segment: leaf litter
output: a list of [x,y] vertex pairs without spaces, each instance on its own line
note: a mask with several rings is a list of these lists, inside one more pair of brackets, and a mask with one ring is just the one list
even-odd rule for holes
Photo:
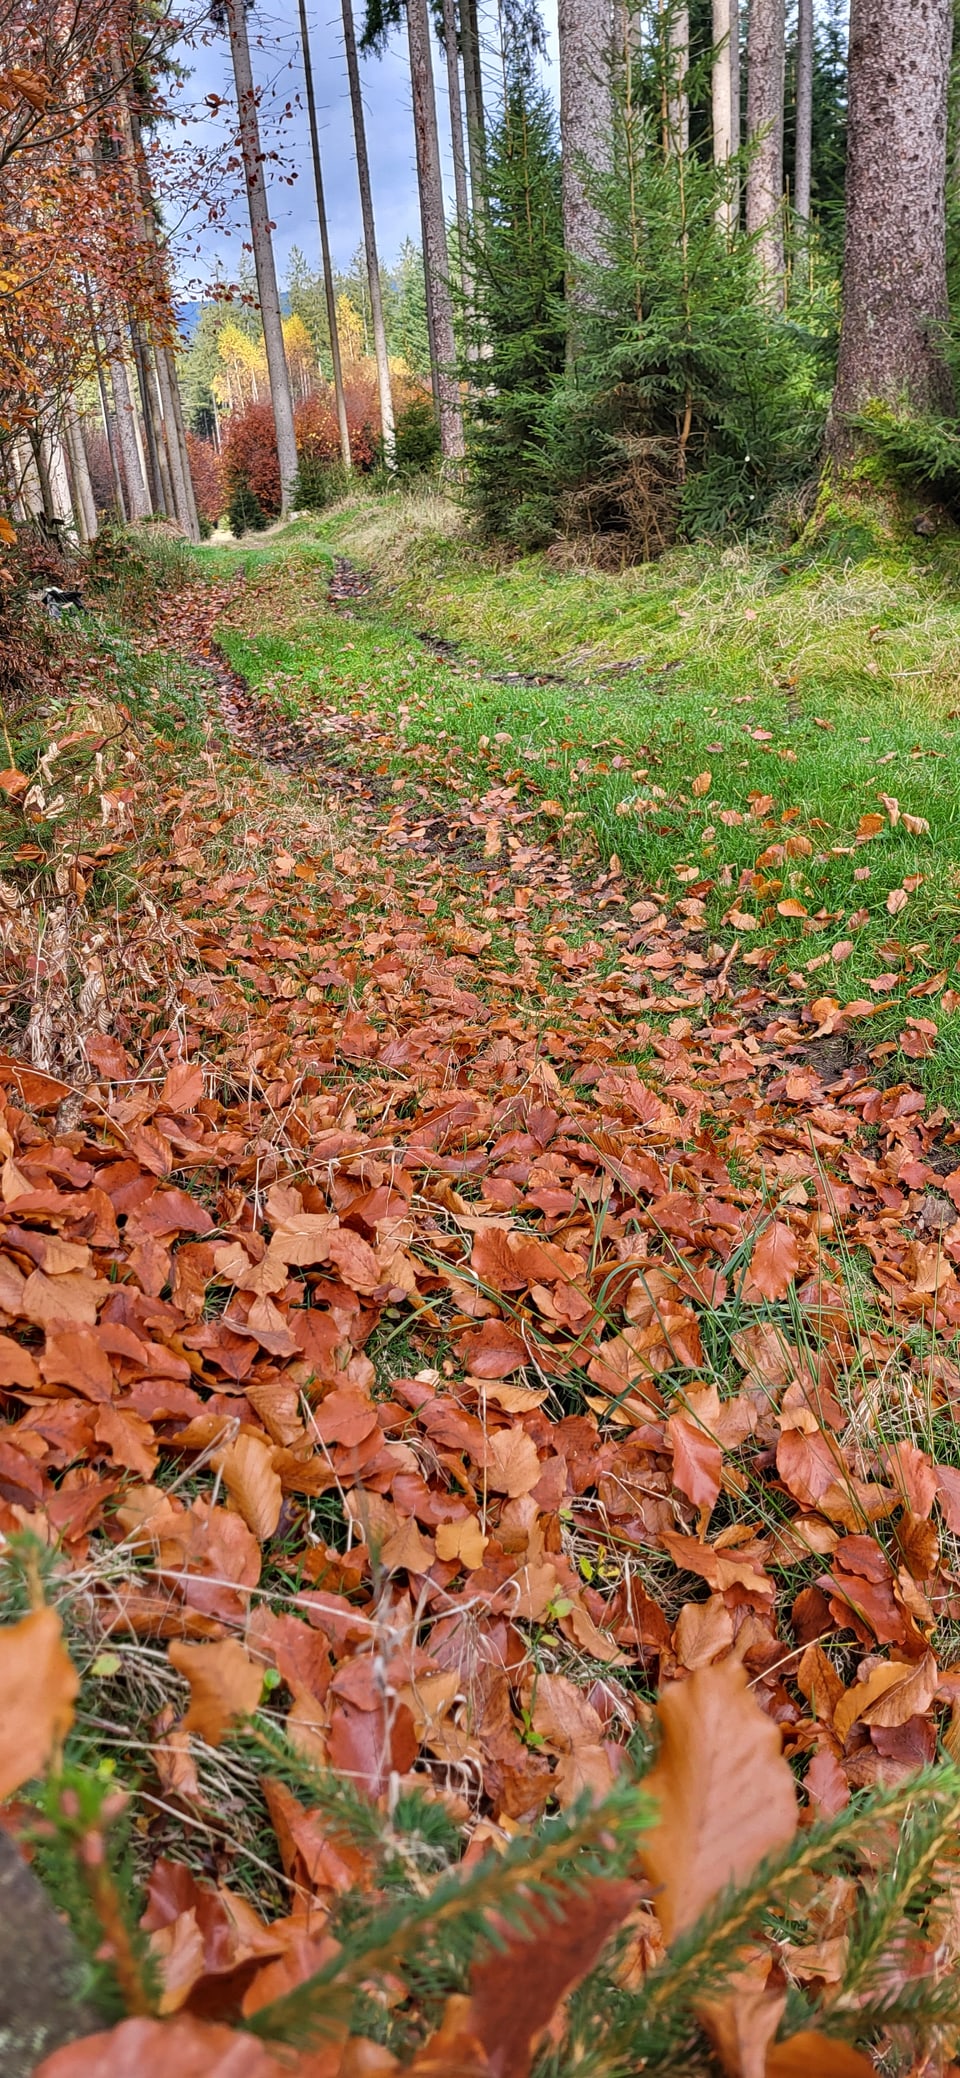
[[[862,1058],[820,1066],[809,1040],[843,1038],[876,1007],[779,993],[704,940],[697,886],[641,893],[553,834],[507,782],[434,813],[418,752],[402,800],[390,781],[351,756],[365,723],[322,703],[293,718],[251,694],[209,639],[212,622],[259,603],[198,582],[158,614],[153,640],[199,657],[233,745],[336,801],[343,841],[305,851],[296,799],[258,803],[250,764],[240,862],[210,864],[211,826],[224,827],[226,750],[208,732],[207,773],[162,798],[169,841],[139,863],[139,891],[157,920],[80,1040],[86,1072],[0,1056],[0,1530],[47,1548],[58,1598],[104,1687],[148,1667],[136,1713],[150,1944],[163,1988],[160,2019],[124,2022],[105,2072],[222,2068],[268,2078],[272,2054],[224,2026],[312,1974],[342,1891],[373,1880],[314,1808],[261,1765],[272,1920],[237,1885],[215,1765],[261,1702],[295,1749],[389,1811],[405,1786],[434,1798],[476,1856],[617,1787],[629,1742],[662,1730],[636,1955],[662,1953],[724,1885],[794,1836],[798,1802],[829,1818],[865,1787],[895,1790],[956,1737],[960,1702],[960,1473],[956,1440],[960,1306],[960,1134],[908,1084],[885,1085]],[[77,1696],[56,1618],[42,1606],[0,1635],[0,1771],[9,1794],[61,1748]],[[435,2055],[423,2070],[488,2070],[482,1972]],[[702,2018],[732,2070],[731,2028],[774,2035],[783,2011],[761,1968],[755,1992]],[[600,1947],[640,1893],[599,1883],[577,1907]],[[762,2069],[867,2069],[855,2053],[813,2037],[804,2063],[779,2043]],[[171,1816],[217,1843],[203,1875],[175,1849]],[[540,2026],[592,1959],[567,1968],[559,1932]],[[341,2064],[342,2038],[302,2072],[396,2069],[396,2059]],[[98,2071],[80,2044],[49,2059],[50,2078]],[[532,2025],[498,2065],[528,2070]],[[345,566],[333,602],[358,596]]]

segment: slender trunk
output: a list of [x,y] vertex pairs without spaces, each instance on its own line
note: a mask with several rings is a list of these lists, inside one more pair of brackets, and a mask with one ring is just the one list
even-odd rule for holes
[[130,325],[131,338],[146,446],[148,486],[152,511],[167,517],[167,508],[163,490],[153,401],[148,384],[148,374],[142,334],[139,323],[134,319]]
[[103,426],[108,450],[112,483],[117,515],[122,524],[128,517],[120,468],[115,427],[111,417],[95,311],[89,280],[84,271],[83,277],[84,289],[92,340]]
[[833,454],[843,459],[853,445],[847,418],[874,397],[896,404],[905,399],[915,410],[951,410],[952,387],[943,352],[943,330],[948,316],[945,216],[947,100],[952,34],[952,0],[852,0],[850,29],[848,148],[841,340],[828,443]]
[[224,0],[237,95],[239,126],[253,249],[277,443],[281,486],[281,518],[289,513],[297,472],[297,459],[292,400],[284,346],[279,298],[260,140],[258,115],[246,23],[246,0]]
[[148,337],[143,335],[143,354],[145,379],[156,438],[160,483],[165,513],[189,531],[174,489],[169,452],[169,429],[166,422],[157,372],[156,358]]
[[461,288],[465,306],[469,301],[472,289],[468,256],[470,227],[466,161],[461,101],[456,0],[443,0],[443,33],[446,60],[450,118],[451,142],[455,189],[459,261]]
[[353,469],[343,381],[335,296],[324,193],[307,18],[305,0],[299,0],[299,15],[316,201],[321,249],[325,301],[330,339],[333,378],[342,462],[347,474]]
[[170,346],[163,344],[156,348],[157,375],[168,434],[168,453],[177,508],[184,514],[183,523],[190,539],[197,542],[201,539],[199,520],[190,467],[182,405],[174,352]]
[[669,80],[667,130],[667,154],[685,154],[689,148],[689,97],[687,87],[690,35],[688,6],[672,6],[668,27],[668,56]]
[[393,467],[395,451],[395,424],[388,350],[384,317],[364,114],[351,0],[342,0],[343,29],[351,105],[376,364],[384,458],[388,470]]
[[444,461],[457,461],[464,453],[464,437],[456,363],[456,349],[449,283],[440,155],[430,47],[430,20],[426,0],[406,0],[418,177],[424,230],[424,259],[428,312],[432,312],[433,353],[439,408],[441,451]]
[[475,215],[481,215],[484,205],[484,174],[485,148],[482,85],[476,0],[460,0],[460,28],[463,63],[467,142],[472,204]]
[[41,451],[52,517],[64,525],[69,525],[75,520],[74,504],[63,441],[58,428],[54,427],[41,438]]
[[783,116],[785,53],[784,0],[750,0],[748,43],[747,132],[753,151],[746,178],[746,224],[748,235],[753,235],[769,302],[775,307],[782,307],[784,291],[783,188]]
[[795,107],[796,141],[794,176],[794,211],[799,223],[805,225],[809,222],[811,207],[813,62],[813,0],[798,0],[796,103]]
[[134,522],[146,518],[150,510],[149,495],[141,467],[136,425],[119,327],[112,313],[104,311],[103,324],[114,409],[114,418],[128,519]]
[[612,121],[609,65],[612,25],[609,0],[559,0],[558,17],[563,224],[566,253],[569,356],[575,358],[577,347],[577,311],[590,301],[587,279],[590,267],[602,261],[604,250],[604,218],[589,190],[589,169],[606,170],[609,165]]
[[[734,47],[739,39],[738,0],[713,0],[712,17],[712,38],[714,50],[712,69],[713,157],[717,169],[727,167],[735,152],[734,137]],[[732,180],[718,207],[718,223],[728,239],[735,231],[738,213],[738,200]],[[737,108],[737,132],[739,128],[739,108]]]
[[71,405],[66,415],[66,436],[78,523],[83,538],[88,544],[96,538],[98,527],[96,507],[80,421]]

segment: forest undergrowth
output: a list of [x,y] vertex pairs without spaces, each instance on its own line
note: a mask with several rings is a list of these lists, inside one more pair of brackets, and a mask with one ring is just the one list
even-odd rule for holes
[[239,551],[119,555],[85,619],[48,632],[42,720],[9,713],[11,768],[0,776],[3,933],[0,1527],[7,1542],[0,1794],[90,1959],[89,1993],[109,2032],[53,2052],[47,2078],[210,2072],[234,2078],[361,2078],[361,2074],[788,2073],[946,2072],[960,2040],[957,1813],[960,1808],[960,1129],[951,1095],[958,1018],[951,544],[677,559],[618,579],[533,562],[498,569],[406,520],[374,558],[370,510],[355,508]]

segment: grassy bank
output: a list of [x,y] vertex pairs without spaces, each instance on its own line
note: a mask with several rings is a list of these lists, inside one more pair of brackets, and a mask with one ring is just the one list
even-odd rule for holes
[[[393,774],[399,791],[429,779],[440,800],[453,769],[481,794],[495,784],[515,786],[572,845],[588,834],[628,901],[648,887],[699,902],[708,940],[739,949],[738,965],[859,1010],[861,1043],[887,1048],[886,1071],[924,1077],[932,1096],[960,1105],[960,1005],[953,1002],[960,910],[960,557],[955,539],[922,541],[876,514],[826,517],[813,538],[786,552],[700,547],[616,576],[580,570],[538,556],[502,567],[463,537],[455,509],[437,499],[351,502],[317,523],[301,522],[255,546],[205,551],[220,568],[275,568],[274,611],[226,638],[232,661],[287,708],[321,704],[359,708],[399,733]],[[346,622],[322,609],[319,586],[331,558],[342,553],[375,573],[375,589]],[[440,657],[421,638],[423,631],[457,646]],[[905,1023],[918,1017],[938,1026],[936,1035]]]

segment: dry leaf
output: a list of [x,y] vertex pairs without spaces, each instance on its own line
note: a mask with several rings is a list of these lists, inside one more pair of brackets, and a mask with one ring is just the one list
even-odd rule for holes
[[649,1878],[657,1887],[655,1905],[668,1944],[692,1925],[725,1884],[744,1881],[760,1859],[786,1845],[797,1827],[797,1798],[792,1773],[782,1754],[779,1729],[765,1716],[748,1691],[746,1673],[740,1661],[727,1659],[665,1689],[656,1707],[662,1735],[658,1760],[643,1784],[660,1812],[655,1827],[643,1835],[638,1855]]
[[228,1639],[218,1642],[195,1644],[175,1639],[169,1646],[169,1657],[173,1666],[189,1681],[190,1703],[181,1728],[202,1738],[208,1745],[217,1746],[229,1729],[253,1714],[259,1704],[263,1683],[263,1671],[249,1656],[237,1639]]
[[75,1700],[79,1692],[79,1678],[64,1645],[60,1618],[52,1608],[43,1608],[0,1630],[0,1801],[43,1772],[51,1757],[57,1755],[73,1721]]

